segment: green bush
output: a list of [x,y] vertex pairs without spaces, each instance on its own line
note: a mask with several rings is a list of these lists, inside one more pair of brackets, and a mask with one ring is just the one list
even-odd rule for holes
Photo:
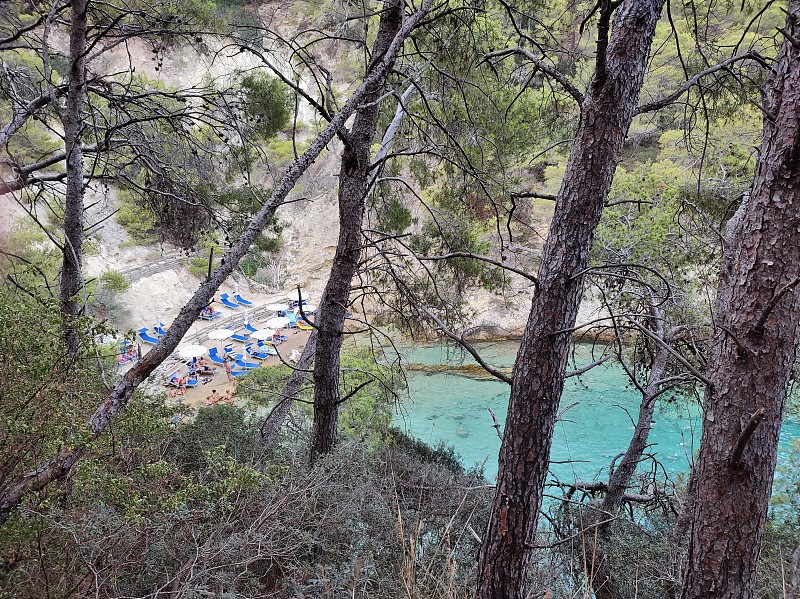
[[246,95],[244,109],[245,115],[259,139],[266,140],[271,138],[285,127],[289,120],[291,104],[291,97],[285,84],[278,79],[264,74],[249,74],[243,78],[240,85]]
[[141,245],[150,245],[156,241],[157,221],[156,217],[148,207],[144,206],[139,206],[129,201],[125,201],[120,207],[116,214],[116,220],[126,231],[134,244]]
[[209,261],[211,258],[211,269],[215,268],[222,255],[222,251],[215,234],[206,232],[202,237],[200,252],[189,260],[189,272],[195,276],[203,276],[208,273],[209,265]]
[[130,282],[121,274],[115,271],[107,271],[100,275],[99,279],[103,287],[108,290],[117,293],[121,293],[127,290],[130,286]]

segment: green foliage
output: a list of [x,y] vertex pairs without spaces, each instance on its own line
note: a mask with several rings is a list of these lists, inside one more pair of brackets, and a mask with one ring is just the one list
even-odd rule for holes
[[7,236],[6,243],[8,251],[16,257],[7,256],[0,270],[16,284],[39,297],[49,297],[56,283],[61,260],[61,254],[53,243],[36,223],[29,221],[23,221]]
[[214,0],[160,0],[156,4],[145,0],[127,0],[123,3],[108,3],[101,6],[90,5],[89,19],[92,26],[107,27],[114,23],[120,22],[130,30],[137,28],[144,28],[140,36],[157,44],[174,44],[187,38],[194,39],[197,31],[206,31],[221,28],[216,17],[216,4]]
[[[219,193],[218,202],[230,212],[226,228],[226,241],[230,243],[241,235],[261,208],[263,204],[263,198],[269,197],[270,191],[266,189],[250,188],[228,188]],[[284,226],[274,217],[256,237],[251,247],[251,252],[258,253],[278,253],[284,244],[281,235]]]
[[[201,409],[192,422],[180,427],[169,452],[185,471],[194,472],[207,471],[220,457],[220,452],[242,463],[247,463],[254,450],[255,437],[253,433],[254,428],[252,420],[253,415],[240,408],[223,404],[220,404],[209,409]],[[209,448],[215,448],[216,455],[202,453]],[[241,394],[237,386],[237,395]],[[258,370],[270,370],[266,368]]]
[[244,112],[247,121],[253,128],[257,139],[266,140],[272,137],[288,125],[290,116],[291,100],[286,87],[279,79],[262,74],[249,74],[243,78],[240,84],[242,89],[245,93]]
[[609,200],[611,204],[625,202],[608,208],[603,213],[603,223],[597,232],[596,247],[605,260],[613,262],[638,263],[653,266],[659,266],[667,264],[686,265],[694,262],[698,257],[680,253],[685,249],[692,249],[685,244],[678,218],[681,195],[680,182],[685,176],[684,171],[670,162],[664,161],[640,167],[636,172],[630,173],[621,168],[617,169]]
[[[277,165],[281,165],[286,164],[293,160],[295,156],[295,143],[290,140],[284,140],[272,138],[264,145],[264,150],[269,159]],[[296,149],[298,153],[304,152],[308,148],[308,143],[298,142]]]
[[[268,368],[258,368],[253,370],[245,377],[237,379],[236,392],[238,397],[247,401],[260,408],[271,407],[278,394],[285,384],[292,371],[289,367],[282,364],[277,364]],[[296,398],[300,401],[308,401],[310,397],[308,387],[304,387]]]
[[215,0],[217,20],[222,22],[221,29],[230,31],[241,38],[255,44],[261,44],[261,29],[265,26],[258,14],[258,5],[246,0]]
[[387,444],[400,449],[404,452],[417,456],[422,460],[428,463],[440,465],[447,470],[456,474],[464,471],[459,454],[457,454],[453,446],[448,446],[442,441],[433,447],[413,437],[396,427],[388,427],[387,432]]
[[201,236],[200,251],[190,259],[188,268],[190,273],[195,276],[202,276],[207,274],[209,269],[209,260],[211,263],[211,269],[215,268],[219,261],[222,255],[222,251],[215,234],[210,232],[206,232]]
[[[62,336],[62,321],[57,302],[53,300],[35,300],[2,287],[0,291],[0,346],[3,358],[0,362],[0,378],[3,382],[3,400],[0,404],[0,460],[4,465],[4,473],[8,480],[33,467],[57,450],[64,443],[82,443],[86,436],[84,425],[85,418],[100,402],[106,391],[99,376],[91,342],[96,332],[87,319],[75,323],[87,342],[74,357],[67,352]],[[37,502],[35,495],[30,501]]]
[[106,271],[100,275],[99,280],[103,287],[108,290],[117,293],[121,293],[127,290],[130,286],[130,282],[121,274],[115,271]]
[[[341,356],[340,394],[343,398],[353,391],[359,389],[340,406],[338,425],[342,440],[355,440],[366,443],[371,449],[383,445],[393,413],[392,409],[398,393],[405,389],[405,383],[399,372],[391,365],[378,362],[372,352],[366,348],[345,347]],[[259,406],[272,408],[292,371],[288,366],[276,366],[254,369],[248,376],[237,381],[237,396]],[[311,421],[313,397],[313,385],[311,381],[301,389],[296,399],[306,424]]]
[[[409,244],[414,251],[422,255],[439,255],[457,252],[466,252],[481,255],[487,255],[492,247],[489,240],[491,222],[487,220],[484,212],[488,207],[476,208],[479,217],[471,210],[465,210],[462,201],[465,190],[445,186],[434,192],[431,202],[435,209],[423,222],[419,233],[413,234]],[[490,291],[499,291],[507,282],[507,278],[501,269],[489,266],[483,261],[471,258],[460,257],[434,263],[438,282],[442,288],[448,288],[442,282],[448,281],[452,297],[456,302],[463,301],[463,292],[471,286],[478,285]]]
[[[228,210],[228,217],[225,229],[225,239],[227,243],[233,243],[247,228],[262,205],[262,198],[269,196],[269,190],[246,187],[242,188],[227,188],[218,195],[218,202]],[[283,246],[283,240],[282,233],[284,226],[277,218],[273,218],[268,223],[257,235],[246,254],[240,262],[239,266],[248,277],[255,277],[260,269],[268,264],[268,255],[279,253]]]
[[391,234],[399,235],[405,233],[412,224],[414,220],[410,211],[403,203],[402,198],[393,195],[382,199],[379,204],[376,200],[376,209],[377,217],[381,230]]
[[128,309],[120,303],[118,296],[130,287],[130,282],[122,275],[114,271],[106,271],[96,279],[87,282],[86,289],[86,294],[94,315],[99,320],[117,320]]
[[[178,583],[186,595],[231,592],[244,596],[337,596],[356,586],[372,597],[397,596],[405,588],[416,589],[415,596],[428,596],[443,584],[465,589],[473,586],[475,541],[468,535],[452,535],[452,530],[483,527],[489,503],[487,488],[472,476],[442,469],[417,452],[394,447],[365,452],[357,445],[346,444],[310,469],[296,446],[288,444],[263,453],[255,444],[258,421],[238,408],[222,406],[201,410],[195,422],[171,426],[175,409],[136,397],[108,434],[100,439],[61,491],[57,502],[41,506],[36,515],[19,512],[6,526],[0,541],[0,558],[13,558],[15,567],[0,573],[0,580],[7,596],[22,596],[47,584],[56,589],[73,588],[82,580],[90,580],[91,592],[104,596],[143,596],[171,582],[173,575],[189,562],[193,573]],[[115,575],[95,578],[86,574],[106,567]],[[403,568],[409,558],[420,564],[418,574]],[[397,528],[413,531],[410,541]]]
[[735,211],[740,195],[750,188],[755,164],[755,149],[759,146],[761,132],[760,115],[748,108],[740,107],[737,116],[723,123],[716,123],[708,130],[708,135],[702,144],[692,144],[682,132],[671,130],[665,131],[659,141],[662,149],[661,156],[673,162],[679,168],[689,169],[681,186],[684,196],[717,222],[725,222]]
[[[50,133],[38,118],[34,120],[28,120],[22,127],[10,140],[6,149],[8,155],[18,164],[28,164],[40,160],[42,156],[48,155],[56,151],[61,147],[60,143],[53,140]],[[10,121],[11,113],[6,106],[0,105],[0,122],[4,123]],[[63,166],[57,163],[52,170],[56,172],[63,171]]]
[[360,386],[365,385],[341,405],[338,422],[339,430],[343,438],[361,440],[374,447],[382,443],[393,415],[392,410],[397,394],[406,387],[404,381],[392,366],[378,362],[370,348],[352,348],[342,352],[340,385],[343,398]]
[[131,242],[137,245],[149,245],[155,242],[156,238],[157,222],[156,217],[147,205],[136,205],[131,199],[125,197],[122,202],[115,216],[116,220],[126,231],[131,238]]

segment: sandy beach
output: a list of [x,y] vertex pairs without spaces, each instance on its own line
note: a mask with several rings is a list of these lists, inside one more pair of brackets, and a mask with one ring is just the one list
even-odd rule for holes
[[[201,383],[195,387],[186,389],[184,396],[168,397],[168,401],[176,403],[193,408],[198,408],[207,406],[206,399],[214,389],[222,396],[228,389],[232,390],[235,404],[237,402],[235,378],[233,383],[229,382],[223,366],[218,366],[214,376],[208,376],[200,377]],[[275,347],[286,362],[294,351],[301,352],[310,334],[309,332],[292,329],[280,331],[287,336],[288,340]],[[261,367],[270,367],[281,363],[279,356],[271,356],[261,362]],[[202,345],[213,347],[213,341],[209,340]],[[241,350],[241,344],[234,342],[234,349]],[[187,370],[185,364],[180,371],[185,374]],[[165,384],[165,392],[169,393],[170,388]]]

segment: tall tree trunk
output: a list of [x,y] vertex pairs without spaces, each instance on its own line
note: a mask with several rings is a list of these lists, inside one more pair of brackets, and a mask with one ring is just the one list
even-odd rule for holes
[[[385,78],[373,82],[365,95],[363,104],[359,109],[348,137],[350,142],[343,150],[339,181],[339,236],[330,276],[323,293],[315,323],[318,335],[314,367],[314,416],[311,453],[312,459],[330,451],[336,441],[336,428],[341,397],[339,387],[340,353],[342,343],[345,315],[349,304],[350,286],[357,269],[361,252],[362,229],[366,195],[370,178],[370,148],[376,132]],[[387,0],[382,11],[377,35],[367,73],[371,71],[375,62],[381,58],[403,22],[403,0]]]
[[[277,436],[290,411],[294,399],[299,391],[302,384],[309,376],[316,350],[317,333],[315,329],[310,336],[294,371],[287,382],[279,398],[278,402],[261,427],[260,444],[269,445]],[[377,181],[380,170],[380,163],[386,156],[394,140],[396,133],[406,114],[404,105],[416,89],[413,85],[409,85],[401,95],[394,117],[385,132],[379,149],[373,162],[379,166],[372,170],[367,188],[367,196]]]
[[315,329],[307,340],[300,358],[285,385],[274,408],[265,420],[260,429],[259,443],[263,446],[270,445],[277,437],[283,424],[290,412],[292,404],[299,392],[304,382],[308,379],[316,350],[317,340],[317,332]]
[[314,140],[304,154],[295,160],[279,183],[275,186],[269,199],[253,218],[239,238],[225,253],[218,266],[181,309],[164,337],[130,370],[117,382],[86,423],[87,437],[80,442],[71,439],[53,455],[34,469],[0,487],[0,526],[7,521],[15,507],[19,505],[28,494],[35,492],[67,474],[84,453],[90,441],[98,437],[120,411],[124,409],[135,389],[172,353],[198,316],[202,308],[210,302],[220,285],[228,277],[300,178],[344,125],[347,120],[360,105],[366,92],[375,81],[384,80],[392,62],[409,34],[430,11],[432,0],[424,0],[420,8],[406,20],[386,51],[364,81],[345,103],[329,124]]
[[[497,488],[488,527],[480,550],[478,568],[478,596],[484,599],[520,599],[525,596],[525,578],[542,498],[558,404],[562,393],[570,330],[574,326],[582,289],[581,273],[587,265],[590,246],[635,109],[653,36],[664,0],[628,0],[621,5],[614,21],[613,33],[606,54],[604,28],[607,34],[608,21],[600,18],[597,68],[581,108],[581,119],[557,201],[539,272],[539,291],[534,300],[515,364],[505,433],[500,452]],[[610,11],[610,2],[604,2],[603,11]]]
[[64,217],[64,233],[60,279],[60,307],[64,322],[64,334],[68,349],[73,352],[77,351],[80,341],[75,325],[75,319],[81,312],[80,292],[83,288],[82,254],[84,205],[83,196],[83,155],[81,147],[82,114],[86,91],[87,11],[89,0],[73,0],[72,5],[72,14],[70,34],[70,70],[63,120],[66,155],[66,172],[67,176]]
[[703,428],[699,456],[692,474],[693,497],[688,560],[681,597],[727,599],[752,597],[757,561],[761,545],[776,461],[778,437],[797,347],[800,318],[800,294],[793,290],[800,280],[800,246],[796,235],[800,217],[800,51],[796,40],[800,35],[800,2],[793,0],[788,5],[786,36],[763,92],[764,133],[752,191],[729,225],[714,314],[714,327],[709,344],[709,386],[705,393]]

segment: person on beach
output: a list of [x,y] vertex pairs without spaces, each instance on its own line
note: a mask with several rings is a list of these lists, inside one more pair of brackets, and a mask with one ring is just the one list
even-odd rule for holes
[[204,374],[213,374],[213,370],[211,367],[203,357],[200,357],[197,361],[195,366],[199,374],[203,375]]
[[185,382],[186,382],[184,378],[175,378],[174,381],[175,388],[170,391],[169,396],[173,398],[180,396],[185,396],[186,392]]
[[234,382],[234,378],[232,374],[231,369],[230,361],[227,357],[224,361],[224,365],[227,377],[230,383],[233,384]]

